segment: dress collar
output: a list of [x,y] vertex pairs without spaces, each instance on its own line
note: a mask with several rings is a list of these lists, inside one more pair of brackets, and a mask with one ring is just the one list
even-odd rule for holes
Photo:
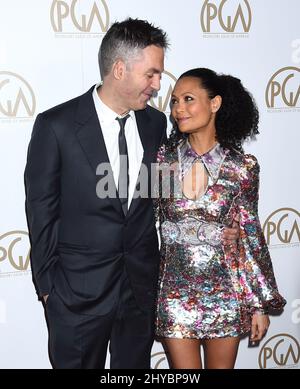
[[201,160],[207,170],[208,174],[212,177],[213,182],[217,181],[219,174],[220,169],[223,162],[225,158],[229,151],[228,149],[223,149],[219,143],[213,146],[213,148],[201,155],[197,154],[197,153],[191,146],[187,138],[179,144],[177,148],[178,152],[179,159],[183,176],[189,171],[191,167],[197,159]]

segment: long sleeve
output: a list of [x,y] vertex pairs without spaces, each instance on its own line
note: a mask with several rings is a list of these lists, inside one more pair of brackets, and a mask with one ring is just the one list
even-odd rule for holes
[[51,291],[53,280],[55,264],[58,259],[57,248],[59,221],[60,179],[60,155],[56,137],[53,130],[45,118],[40,114],[37,118],[34,125],[31,139],[28,150],[27,163],[25,171],[26,210],[31,246],[31,265],[33,273],[35,285],[39,296],[47,294]]
[[274,275],[273,268],[269,252],[262,230],[258,215],[259,165],[255,157],[251,155],[245,155],[245,163],[241,170],[241,191],[238,200],[238,209],[240,216],[240,237],[238,269],[240,282],[243,296],[247,305],[251,307],[255,312],[256,309],[269,310],[274,310],[282,309],[286,302],[279,293]]

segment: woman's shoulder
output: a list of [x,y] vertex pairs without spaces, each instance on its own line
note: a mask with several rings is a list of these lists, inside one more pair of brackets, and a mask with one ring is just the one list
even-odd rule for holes
[[157,162],[160,163],[166,162],[167,163],[171,163],[177,160],[178,160],[178,156],[177,147],[168,147],[168,145],[166,144],[162,144],[159,149],[157,155]]
[[249,153],[245,154],[244,155],[244,163],[248,165],[255,166],[253,165],[258,165],[258,161],[256,156],[252,154],[247,154]]
[[259,180],[260,167],[257,158],[252,154],[248,153],[244,153],[237,150],[230,150],[228,155],[231,160],[231,169],[237,173],[238,178],[242,185],[250,189],[251,185]]
[[250,170],[256,167],[259,168],[259,164],[257,158],[253,154],[241,152],[235,149],[231,149],[228,153],[230,159],[237,164],[240,168],[244,168],[248,170]]
[[165,162],[165,158],[166,148],[165,144],[162,144],[159,148],[157,154],[157,162],[160,163]]
[[249,174],[258,174],[260,169],[260,167],[257,158],[252,154],[244,154],[243,161],[243,167],[248,173]]

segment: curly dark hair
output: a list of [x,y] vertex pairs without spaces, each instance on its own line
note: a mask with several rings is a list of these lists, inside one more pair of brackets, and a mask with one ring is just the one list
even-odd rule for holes
[[[235,149],[243,153],[242,145],[245,139],[254,137],[259,133],[258,129],[259,115],[258,109],[254,99],[250,92],[244,87],[239,79],[229,75],[218,74],[212,70],[205,68],[196,68],[187,71],[180,76],[178,80],[187,77],[191,77],[198,78],[200,86],[206,90],[210,99],[218,95],[222,96],[222,103],[220,109],[217,111],[215,124],[216,128],[216,139],[222,147],[230,149]],[[166,143],[166,146],[170,151],[175,149],[181,140],[187,138],[188,134],[181,133],[175,123],[169,138]]]

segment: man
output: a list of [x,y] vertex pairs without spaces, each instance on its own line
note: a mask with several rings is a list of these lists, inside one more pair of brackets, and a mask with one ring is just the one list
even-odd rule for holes
[[[166,116],[146,104],[154,93],[160,89],[160,80],[164,67],[164,52],[168,45],[165,32],[142,20],[130,19],[114,23],[103,38],[99,53],[99,64],[103,82],[101,86],[95,86],[83,95],[38,115],[33,130],[25,173],[26,197],[26,209],[31,242],[31,262],[37,293],[44,300],[49,332],[49,346],[51,362],[55,368],[104,368],[108,343],[110,342],[111,368],[150,368],[150,358],[153,339],[154,308],[159,259],[158,244],[151,198],[134,198],[140,168],[142,164],[150,170],[151,163],[155,161],[158,148],[166,136]],[[95,175],[103,163],[109,166],[108,174],[113,177],[114,193],[104,198],[97,189],[97,185],[104,175]]]

